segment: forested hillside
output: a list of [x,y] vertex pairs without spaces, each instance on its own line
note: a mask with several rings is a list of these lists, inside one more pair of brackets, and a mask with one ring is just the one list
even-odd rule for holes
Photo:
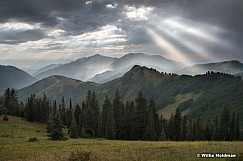
[[[171,115],[169,119],[165,119],[162,114],[157,114],[157,104],[153,97],[146,99],[141,91],[137,93],[136,98],[125,103],[122,102],[122,98],[118,89],[111,100],[107,95],[100,109],[99,103],[95,92],[90,90],[86,93],[86,98],[81,105],[77,104],[73,105],[71,98],[67,104],[62,97],[62,103],[58,104],[55,100],[51,102],[44,93],[44,98],[37,98],[32,94],[26,103],[18,102],[17,93],[14,89],[7,89],[4,96],[1,100],[0,113],[4,115],[4,120],[7,121],[8,119],[7,115],[22,117],[31,122],[40,122],[47,123],[47,131],[52,140],[64,140],[68,139],[67,134],[73,138],[83,137],[84,138],[103,138],[121,140],[169,140],[182,141],[205,140],[209,141],[213,140],[232,141],[241,139],[240,128],[240,115],[232,112],[230,107],[226,104],[223,106],[221,111],[213,117],[203,118],[199,115],[197,118],[184,115],[183,117],[178,107],[175,112]],[[64,129],[68,132],[64,134]]]
[[171,114],[175,113],[176,109],[179,108],[182,114],[195,118],[199,117],[206,119],[209,117],[213,117],[220,112],[225,104],[229,106],[232,112],[243,115],[243,80],[239,77],[238,77],[223,73],[208,72],[202,75],[191,76],[187,75],[175,75],[177,74],[159,72],[154,69],[143,67],[136,65],[128,72],[123,76],[114,80],[101,85],[89,82],[84,83],[84,82],[77,81],[67,78],[57,83],[52,84],[35,93],[36,87],[40,86],[41,82],[47,82],[56,77],[50,77],[33,85],[23,89],[18,92],[22,101],[25,101],[31,94],[35,94],[38,97],[43,97],[44,92],[50,100],[56,100],[58,104],[61,103],[62,95],[67,103],[71,97],[75,104],[77,103],[81,104],[86,97],[85,95],[88,90],[94,90],[101,108],[102,103],[106,96],[112,98],[115,94],[117,89],[119,90],[124,104],[126,101],[135,100],[138,92],[141,91],[148,100],[153,97],[157,104],[157,109],[159,112],[164,114],[165,118],[169,118]]

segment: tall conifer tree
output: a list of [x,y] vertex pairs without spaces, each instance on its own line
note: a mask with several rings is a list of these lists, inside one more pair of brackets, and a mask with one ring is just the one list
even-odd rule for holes
[[114,97],[113,104],[113,112],[114,116],[115,130],[115,138],[119,140],[120,138],[121,140],[122,128],[122,122],[123,112],[123,108],[120,94],[118,90],[117,90]]

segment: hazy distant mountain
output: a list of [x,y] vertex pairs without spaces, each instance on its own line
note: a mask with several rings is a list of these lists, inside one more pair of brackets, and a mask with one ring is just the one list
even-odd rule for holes
[[95,82],[102,83],[112,80],[121,76],[131,69],[134,65],[138,65],[145,66],[151,68],[153,68],[159,71],[169,72],[173,72],[183,68],[186,66],[181,63],[171,60],[170,60],[158,55],[148,55],[140,53],[130,53],[118,59],[114,62],[111,65],[111,70],[109,71],[105,71],[104,73],[98,74],[90,80]]
[[240,62],[236,60],[231,60],[233,61],[227,61],[214,63],[202,64],[198,64],[187,67],[177,72],[179,74],[186,74],[193,75],[207,73],[205,72],[210,71],[221,72],[231,74],[235,74],[239,72],[243,71],[243,64]]
[[0,95],[3,94],[5,89],[8,88],[14,88],[19,89],[29,85],[37,81],[37,79],[33,77],[24,71],[12,66],[4,66],[0,65]]
[[36,76],[41,73],[45,72],[52,69],[62,66],[64,64],[52,64],[47,66],[46,66],[40,69],[33,74],[35,76]]
[[99,54],[88,57],[82,58],[67,64],[62,65],[58,67],[42,72],[36,75],[37,78],[42,79],[52,75],[58,75],[65,76],[71,78],[78,79],[84,81],[86,81],[95,76],[95,75],[103,72],[109,70],[110,66],[117,58],[113,58],[100,55],[97,55]]
[[69,78],[61,76],[54,75],[43,79],[25,88],[19,90],[18,93],[20,100],[26,100],[31,94],[35,94],[38,97],[43,97],[44,93],[48,96],[49,99],[53,100],[57,100],[57,102],[60,102],[63,96],[64,96],[66,100],[69,100],[71,97],[74,101],[74,99],[81,100],[84,98],[87,91],[90,90],[94,89],[100,85],[90,82],[82,82],[82,81]]
[[82,58],[67,64],[59,65],[58,66],[52,65],[46,67],[37,72],[35,75],[37,78],[42,79],[52,75],[60,75],[84,81],[91,81],[99,83],[104,83],[114,79],[120,77],[133,67],[135,65],[141,65],[154,68],[160,71],[172,72],[176,71],[185,67],[182,63],[170,60],[158,55],[148,55],[140,53],[132,53],[124,56],[120,58],[116,58],[108,57],[100,55],[95,55],[88,57]]

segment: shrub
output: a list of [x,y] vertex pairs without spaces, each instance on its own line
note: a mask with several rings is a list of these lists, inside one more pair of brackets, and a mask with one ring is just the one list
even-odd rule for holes
[[28,141],[31,142],[38,142],[40,140],[36,137],[30,137]]
[[9,119],[7,115],[4,115],[3,117],[3,121],[8,121]]
[[78,151],[74,152],[71,152],[69,159],[69,161],[90,161],[91,157],[91,152],[83,151]]

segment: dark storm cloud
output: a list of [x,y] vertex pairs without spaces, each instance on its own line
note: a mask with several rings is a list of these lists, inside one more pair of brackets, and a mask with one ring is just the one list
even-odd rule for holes
[[1,34],[0,40],[0,44],[7,44],[14,45],[25,42],[32,41],[36,41],[41,39],[45,37],[44,33],[40,30],[27,30],[25,31],[0,31],[0,36]]
[[4,22],[9,20],[10,19],[14,19],[27,22],[40,22],[44,24],[49,26],[54,25],[57,23],[56,18],[52,16],[53,11],[54,12],[65,12],[73,10],[78,9],[84,5],[84,2],[79,0],[61,0],[63,1],[57,0],[17,0],[19,1],[11,0],[1,0],[0,3],[0,21]]
[[[125,10],[124,5],[139,7],[144,6],[152,7],[155,9],[151,12],[162,19],[173,17],[181,17],[189,20],[192,22],[213,25],[226,31],[217,35],[216,36],[220,39],[224,39],[233,44],[234,48],[233,49],[215,45],[209,44],[207,42],[197,41],[201,46],[207,48],[212,53],[228,53],[233,52],[241,54],[243,49],[243,21],[241,20],[243,16],[243,0],[93,0],[91,4],[86,4],[86,0],[4,0],[0,0],[0,22],[17,21],[31,23],[40,23],[43,28],[43,32],[38,30],[28,31],[24,31],[16,33],[6,33],[0,32],[0,43],[9,44],[14,44],[22,42],[33,41],[38,40],[44,37],[44,30],[53,29],[60,29],[64,30],[63,36],[80,35],[86,32],[91,32],[97,30],[101,27],[107,25],[114,25],[122,29],[127,35],[127,40],[126,45],[151,44],[152,42],[144,27],[147,25],[145,21],[138,21],[128,20],[124,14]],[[180,45],[180,42],[171,39],[171,43],[187,53],[192,52]],[[108,8],[107,4],[117,5],[113,8]],[[117,21],[121,19],[121,23]]]
[[[36,22],[41,23],[46,26],[54,26],[59,23],[57,16],[63,17],[68,19],[72,19],[75,21],[83,21],[84,25],[86,19],[95,20],[94,22],[87,21],[87,25],[92,25],[96,23],[99,17],[99,15],[103,15],[107,14],[106,4],[110,3],[111,1],[94,2],[90,5],[85,5],[86,1],[84,0],[40,0],[18,0],[17,2],[14,0],[0,0],[0,22],[6,22],[12,19],[17,21],[28,22]],[[94,14],[96,15],[96,19],[94,19]],[[100,18],[99,21],[103,21]]]
[[[106,7],[107,4],[113,4],[113,1],[108,0],[102,1],[96,1],[91,4],[85,5],[86,1],[82,0],[44,0],[20,0],[17,2],[13,0],[0,0],[0,21],[2,23],[11,21],[31,23],[40,23],[46,30],[53,29],[61,29],[65,31],[65,36],[74,35],[78,35],[82,34],[86,32],[93,31],[102,26],[106,25],[115,21],[120,17],[121,12],[119,12],[119,9],[114,10]],[[15,36],[8,33],[3,34],[2,38],[1,43],[9,43],[13,44],[30,40],[37,40],[41,37],[39,32],[32,32],[33,36],[29,40],[30,36],[22,34],[22,36],[27,36],[27,38],[22,38],[22,40],[17,36],[21,33]],[[11,41],[8,40],[4,41],[4,38],[10,38],[11,36]],[[16,41],[12,40],[16,37]],[[23,33],[30,33],[29,31]],[[34,39],[35,36],[37,39]]]
[[108,3],[101,3],[95,2],[97,3],[93,3],[89,5],[85,5],[87,6],[81,10],[76,10],[72,12],[67,12],[66,15],[59,15],[64,17],[66,19],[65,20],[59,27],[67,32],[67,34],[74,35],[76,35],[95,30],[100,27],[113,23],[114,23],[118,20],[121,15],[120,9],[111,9],[106,7],[106,4],[110,4]]
[[[243,14],[243,1],[241,0],[193,0],[120,0],[94,0],[90,7],[85,4],[86,0],[23,0],[0,0],[0,21],[5,22],[11,19],[15,19],[26,22],[42,22],[44,25],[53,26],[59,23],[56,16],[64,17],[73,21],[74,25],[81,25],[82,28],[101,26],[105,24],[110,23],[121,16],[120,10],[125,5],[132,5],[139,6],[143,5],[156,7],[158,11],[164,10],[169,15],[182,15],[197,21],[200,21],[219,24],[229,29],[237,31],[242,30],[243,26],[243,21],[241,21],[241,17]],[[105,7],[110,3],[119,3],[117,10],[112,10]]]

